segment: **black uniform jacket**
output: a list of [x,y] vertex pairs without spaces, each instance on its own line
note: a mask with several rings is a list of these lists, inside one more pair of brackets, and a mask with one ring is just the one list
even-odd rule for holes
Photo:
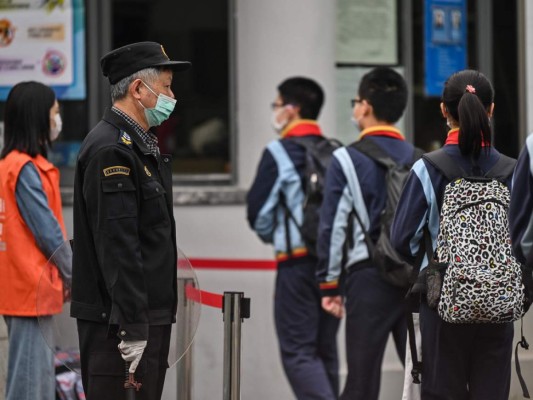
[[145,145],[141,138],[124,119],[109,109],[103,119],[87,136],[82,144],[77,162],[74,189],[74,241],[71,316],[80,319],[111,324],[110,333],[116,333],[124,340],[146,340],[148,336],[148,326],[169,324],[175,321],[177,298],[176,280],[177,260],[175,225],[172,209],[172,177],[170,156],[155,157]]

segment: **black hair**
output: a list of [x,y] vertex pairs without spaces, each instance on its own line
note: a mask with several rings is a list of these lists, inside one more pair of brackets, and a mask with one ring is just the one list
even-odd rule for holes
[[374,115],[377,120],[384,121],[391,124],[396,123],[401,117],[407,104],[407,86],[403,77],[398,73],[392,69],[387,67],[379,67],[372,70],[363,76],[359,85],[358,94],[361,100],[365,100],[372,106]]
[[17,83],[10,91],[6,101],[4,117],[4,147],[0,155],[0,158],[5,158],[11,151],[16,150],[26,153],[33,157],[40,154],[46,157],[47,153],[47,147],[51,144],[50,137],[50,110],[53,106],[56,99],[54,91],[49,87],[41,83],[33,81]]
[[317,119],[324,101],[324,93],[321,87],[318,83],[311,79],[303,77],[294,77],[286,80],[279,85],[277,89],[284,104],[291,104],[300,107],[300,117],[304,119]]
[[460,131],[459,138],[459,147],[462,154],[466,156],[472,156],[475,160],[479,157],[483,142],[489,149],[491,138],[490,122],[488,114],[494,99],[494,92],[491,82],[481,73],[474,70],[464,70],[454,73],[445,83],[442,96],[442,100],[448,112],[454,120],[458,122]]

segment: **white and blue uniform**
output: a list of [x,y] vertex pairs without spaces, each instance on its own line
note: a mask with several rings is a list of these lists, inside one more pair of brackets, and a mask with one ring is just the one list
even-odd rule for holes
[[[499,324],[454,324],[443,321],[435,310],[428,308],[423,292],[420,307],[420,321],[422,341],[422,379],[421,394],[423,399],[464,399],[479,400],[484,399],[507,400],[510,384],[513,327],[513,323]],[[424,227],[428,227],[434,250],[439,229],[439,219],[445,187],[450,182],[431,164],[425,160],[419,160],[414,164],[399,201],[391,231],[391,244],[406,260],[413,263],[419,251],[423,238]],[[470,157],[466,157],[461,154],[458,144],[459,131],[455,129],[450,131],[443,150],[468,174],[474,167]],[[500,158],[500,153],[492,147],[483,147],[477,162],[482,174],[487,173]],[[424,270],[427,265],[427,256],[422,262],[419,280],[424,281]],[[511,176],[506,183],[511,188]]]
[[509,214],[510,230],[514,253],[517,259],[524,264],[533,247],[533,156],[533,134],[528,136],[525,146],[520,155],[515,169]]
[[[318,244],[319,267],[318,276],[322,296],[333,296],[344,294],[346,301],[346,340],[348,371],[347,381],[340,399],[353,400],[376,400],[379,395],[382,359],[389,335],[392,331],[400,360],[404,360],[406,337],[403,299],[406,291],[389,284],[382,279],[369,259],[369,253],[361,227],[351,214],[354,208],[374,242],[379,236],[381,214],[385,207],[387,198],[385,179],[386,170],[373,160],[352,147],[348,146],[335,151],[326,175],[326,187],[321,211]],[[361,140],[372,140],[398,164],[411,165],[414,154],[414,146],[407,142],[399,131],[391,126],[380,126],[364,130],[361,134]]]
[[251,227],[264,242],[273,243],[278,264],[278,268],[275,287],[274,312],[277,333],[284,370],[297,399],[302,400],[320,399],[327,400],[337,399],[339,386],[337,345],[336,337],[340,320],[322,310],[320,294],[316,278],[316,258],[309,255],[298,228],[293,220],[289,217],[279,202],[284,201],[296,221],[301,224],[303,217],[304,190],[302,185],[305,166],[305,148],[291,140],[290,137],[305,136],[310,140],[321,140],[320,128],[315,121],[300,120],[288,126],[282,134],[282,138],[271,142],[264,151],[252,186],[247,196],[248,220]]

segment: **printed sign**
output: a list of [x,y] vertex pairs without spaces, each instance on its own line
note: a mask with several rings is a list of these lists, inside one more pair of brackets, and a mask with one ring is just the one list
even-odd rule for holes
[[0,100],[5,100],[11,87],[20,81],[36,80],[53,87],[59,99],[82,99],[86,98],[85,77],[84,13],[82,0],[11,0],[7,2],[0,1]]
[[342,64],[377,65],[389,65],[398,63],[398,45],[397,0],[337,0],[337,29],[336,52],[336,62]]
[[467,65],[467,53],[466,0],[425,0],[425,7],[425,92],[426,96],[441,96],[446,79],[455,72],[465,69]]

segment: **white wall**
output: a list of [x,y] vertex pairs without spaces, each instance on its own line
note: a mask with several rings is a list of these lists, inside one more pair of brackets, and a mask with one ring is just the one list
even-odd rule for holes
[[238,164],[239,186],[248,188],[253,178],[259,157],[264,146],[276,137],[270,125],[271,104],[277,93],[276,89],[279,83],[289,77],[299,75],[310,77],[320,83],[326,93],[326,100],[319,121],[328,135],[332,135],[335,130],[335,66],[334,62],[336,5],[336,1],[312,0],[237,0],[237,65],[238,123]]
[[[261,153],[266,144],[276,137],[270,125],[271,105],[277,94],[277,85],[290,76],[306,76],[316,80],[326,92],[326,101],[319,120],[325,132],[331,135],[335,130],[335,67],[334,63],[335,23],[335,2],[319,0],[237,0],[237,111],[238,115],[237,158],[238,187],[247,188],[251,185]],[[252,299],[252,317],[243,324],[242,398],[289,399],[293,397],[282,371],[274,329],[272,310],[275,271],[237,272],[202,270],[197,273],[205,290],[219,292],[226,290],[242,291]],[[183,251],[191,257],[207,257],[249,259],[273,259],[272,248],[261,243],[247,225],[244,205],[232,207],[184,207],[175,209],[178,223],[178,241]],[[195,345],[195,380],[205,384],[196,384],[194,398],[216,398],[222,395],[222,316],[214,310],[206,309],[201,318],[201,325]],[[208,221],[199,232],[194,221]]]

